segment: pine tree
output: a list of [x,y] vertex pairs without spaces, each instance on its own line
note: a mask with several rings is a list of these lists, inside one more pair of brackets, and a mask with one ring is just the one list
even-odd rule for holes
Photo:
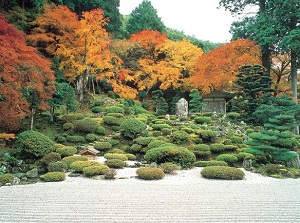
[[202,102],[202,98],[199,93],[198,88],[197,90],[196,88],[191,90],[189,96],[192,99],[189,102],[189,112],[192,113],[196,112],[200,112],[202,111],[202,107],[205,106],[205,103]]
[[152,99],[153,111],[160,115],[162,114],[166,114],[168,110],[168,105],[164,97],[163,96],[163,92],[161,90],[157,90],[152,92]]

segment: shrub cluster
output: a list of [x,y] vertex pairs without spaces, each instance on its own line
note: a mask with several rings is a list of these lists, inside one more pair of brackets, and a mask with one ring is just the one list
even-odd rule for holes
[[104,156],[104,158],[108,159],[106,160],[113,159],[118,159],[123,161],[127,161],[128,159],[126,155],[126,154],[110,153],[106,153]]
[[180,169],[178,165],[173,163],[167,162],[166,163],[162,163],[159,165],[159,169],[160,168],[162,169],[164,173],[169,174],[171,174]]
[[96,120],[90,119],[84,119],[82,120],[76,121],[74,125],[74,131],[82,133],[94,133],[98,127],[98,124]]
[[143,146],[147,146],[147,145],[156,138],[152,137],[139,137],[135,139],[134,138],[134,142],[138,144]]
[[135,118],[128,118],[130,119],[126,119],[122,122],[120,128],[121,126],[123,136],[129,138],[133,139],[139,134],[143,132],[146,128],[146,127],[145,123]]
[[199,167],[214,166],[228,166],[228,165],[225,161],[221,161],[212,160],[208,161],[199,161],[195,162],[194,166]]
[[95,131],[96,134],[101,135],[105,135],[106,133],[106,129],[102,126],[98,126],[96,130]]
[[170,162],[175,163],[185,168],[192,167],[194,163],[196,160],[194,153],[189,150],[188,149],[183,147],[179,147],[173,144],[168,143],[158,147],[150,149],[147,151],[144,157],[146,161],[151,162],[149,163],[154,162],[159,164],[161,163]]
[[99,138],[99,136],[92,133],[90,133],[86,135],[85,138],[87,142],[93,142],[98,140]]
[[120,118],[115,117],[113,116],[107,115],[103,117],[103,120],[105,124],[114,126],[118,126],[122,123],[122,119]]
[[228,165],[233,166],[238,160],[238,159],[235,155],[231,154],[221,154],[215,159],[218,161],[225,161]]
[[107,113],[119,113],[124,114],[124,109],[122,107],[116,106],[108,106],[110,107],[106,107],[106,109],[105,109]]
[[170,141],[173,143],[178,144],[178,145],[187,143],[190,137],[190,135],[184,131],[177,131],[173,132],[170,136]]
[[207,157],[211,155],[211,153],[209,145],[205,144],[198,144],[194,147],[193,152],[196,156],[197,157]]
[[65,173],[63,172],[49,172],[45,174],[40,176],[40,178],[44,180],[45,181],[49,182],[53,182],[64,181],[66,176],[65,177]]
[[99,142],[95,143],[94,147],[96,150],[103,151],[107,151],[111,149],[112,147],[112,145],[108,142]]
[[216,132],[215,132],[211,130],[199,130],[196,132],[203,141],[204,142],[214,142],[216,138],[217,135]]
[[71,163],[78,161],[87,161],[88,159],[87,157],[83,156],[66,156],[68,157],[64,157],[61,161],[65,163],[67,166],[67,168],[69,168]]
[[212,120],[210,117],[204,116],[199,116],[195,118],[194,121],[198,124],[205,124],[203,123],[209,124],[213,121]]
[[225,149],[225,145],[223,144],[217,143],[212,144],[210,146],[210,150],[215,153],[223,152]]
[[102,175],[106,174],[106,173],[109,169],[109,167],[103,164],[98,163],[97,165],[88,166],[83,168],[82,171],[85,176],[90,177],[97,175]]
[[85,143],[85,141],[86,141],[84,136],[76,135],[71,135],[73,136],[68,135],[67,137],[67,141],[71,143],[76,143],[74,144],[79,143]]
[[47,165],[51,163],[52,162],[60,161],[61,159],[61,155],[59,153],[55,152],[52,152],[46,155],[41,158],[41,161]]
[[72,156],[77,153],[77,149],[75,147],[71,146],[62,146],[64,147],[57,148],[56,151],[58,153],[63,157],[70,156]]
[[17,136],[17,139],[15,144],[18,152],[20,153],[21,157],[32,158],[36,158],[41,157],[49,153],[54,152],[56,148],[54,143],[50,138],[39,132],[31,130],[27,131],[25,131],[21,133]]
[[126,166],[126,162],[123,161],[119,159],[109,159],[106,161],[106,165],[111,168],[113,168],[120,169],[125,167]]
[[66,163],[61,161],[55,161],[57,162],[53,162],[49,163],[48,167],[47,168],[49,172],[64,172],[66,171],[68,167]]
[[65,122],[74,123],[75,121],[84,119],[84,115],[80,113],[74,113],[70,114],[67,114],[62,117],[62,120]]
[[241,180],[243,179],[245,174],[244,173],[242,170],[232,167],[218,166],[208,166],[210,167],[205,167],[201,170],[201,174],[204,178],[215,179],[236,180]]
[[156,180],[163,179],[165,175],[162,169],[158,168],[148,167],[143,167],[138,169],[137,168],[136,174],[137,172],[137,176],[139,179],[148,180]]
[[154,131],[155,130],[161,131],[163,129],[167,128],[172,129],[172,127],[170,125],[166,124],[154,124],[150,127],[152,127]]
[[64,131],[69,131],[74,129],[74,124],[69,122],[68,122],[64,124],[63,123],[63,127]]
[[99,166],[104,165],[100,163],[95,161],[76,161],[70,164],[70,168],[75,172],[82,172],[83,170],[83,168],[93,166]]
[[4,185],[8,183],[12,183],[14,179],[14,176],[12,174],[8,173],[0,175],[0,186]]

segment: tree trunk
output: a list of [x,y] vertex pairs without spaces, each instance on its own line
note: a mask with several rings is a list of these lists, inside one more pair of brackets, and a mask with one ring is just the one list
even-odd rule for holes
[[33,107],[32,109],[31,113],[32,111],[31,118],[31,123],[30,130],[33,130],[34,118],[34,116],[35,112]]
[[[298,80],[297,79],[297,54],[293,49],[291,52],[291,87],[293,94],[293,98],[296,104],[298,104],[298,99],[297,84]],[[294,132],[295,130],[295,134],[299,134],[299,126],[296,126]]]

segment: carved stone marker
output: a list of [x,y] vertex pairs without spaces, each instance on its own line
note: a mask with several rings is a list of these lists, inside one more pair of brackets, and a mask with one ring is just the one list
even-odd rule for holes
[[176,104],[176,115],[179,117],[187,117],[188,115],[188,102],[183,98],[181,98]]

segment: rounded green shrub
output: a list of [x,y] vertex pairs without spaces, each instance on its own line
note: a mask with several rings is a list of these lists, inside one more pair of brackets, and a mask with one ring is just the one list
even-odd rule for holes
[[125,167],[126,166],[126,162],[123,161],[119,159],[110,159],[106,160],[106,165],[111,168],[120,169]]
[[70,168],[75,172],[82,172],[83,170],[83,168],[91,166],[97,166],[101,165],[99,166],[104,165],[100,163],[95,161],[76,161],[70,164]]
[[90,119],[84,119],[82,120],[76,121],[74,125],[74,130],[75,132],[84,133],[94,133],[98,127],[98,124],[96,120]]
[[104,158],[108,159],[106,160],[113,159],[118,159],[123,161],[127,161],[128,159],[126,155],[126,154],[110,153],[106,153],[105,155],[104,153]]
[[49,163],[48,167],[47,168],[49,172],[64,172],[66,171],[68,167],[67,164],[61,161],[55,161],[57,162],[53,162]]
[[197,157],[207,157],[211,155],[211,153],[209,145],[205,144],[197,144],[192,151],[193,151],[193,152],[196,156]]
[[195,118],[194,121],[198,124],[205,124],[203,123],[209,124],[213,121],[212,120],[210,117],[204,116],[199,116]]
[[67,123],[70,122],[68,123],[73,123],[78,120],[84,119],[84,115],[80,113],[70,113],[72,114],[67,114],[62,117],[62,120]]
[[137,176],[139,179],[148,180],[156,180],[163,179],[165,175],[162,169],[158,168],[148,167],[143,167],[136,170]]
[[70,156],[72,156],[77,153],[77,149],[75,147],[71,146],[62,146],[64,147],[57,148],[56,151],[58,153],[63,157]]
[[122,132],[123,136],[129,138],[134,139],[137,135],[141,133],[146,129],[146,124],[141,121],[135,118],[128,118],[130,119],[125,119],[121,124],[121,129],[123,130]]
[[185,128],[181,128],[180,130],[185,132],[189,134],[193,133],[194,131],[192,128],[184,127]]
[[124,116],[124,114],[120,113],[110,113],[107,115],[112,116],[118,118],[123,118]]
[[142,148],[142,146],[138,144],[134,144],[130,146],[127,151],[132,153],[136,153],[139,152]]
[[194,163],[196,160],[194,153],[189,150],[188,149],[183,147],[179,147],[173,144],[168,143],[158,147],[150,149],[146,152],[145,157],[144,155],[145,160],[151,163],[154,162],[160,164],[160,163],[171,162],[179,165],[185,168],[187,168],[192,167]]
[[115,146],[119,144],[121,142],[119,140],[113,139],[109,139],[108,142],[113,146]]
[[162,140],[154,139],[156,140],[154,140],[148,144],[148,148],[150,149],[158,147],[163,145],[167,143],[166,141]]
[[166,124],[154,124],[151,126],[153,129],[154,130],[161,131],[163,129],[167,128],[172,129],[172,127],[170,125]]
[[122,123],[123,119],[108,115],[107,115],[103,117],[103,120],[105,124],[114,126],[118,126]]
[[136,160],[136,156],[133,154],[127,153],[125,154],[128,159],[129,160],[134,161],[132,160]]
[[179,145],[187,143],[190,137],[190,135],[184,131],[177,131],[173,132],[170,136],[170,140],[171,142]]
[[116,153],[121,154],[125,154],[125,151],[121,149],[116,148],[111,150],[110,149],[109,153]]
[[161,131],[164,136],[167,136],[171,134],[172,133],[172,129],[168,128],[163,128]]
[[99,136],[92,133],[90,133],[86,135],[85,138],[87,142],[93,142],[99,139]]
[[67,136],[67,141],[71,143],[76,143],[74,144],[79,143],[84,143],[86,142],[85,137],[77,135],[73,135],[71,136]]
[[228,112],[227,114],[226,112],[226,117],[231,120],[235,120],[239,118],[240,116],[240,114],[236,112]]
[[204,167],[201,171],[201,173],[202,177],[210,179],[215,179],[234,180],[241,180],[243,179],[245,175],[243,171],[239,169],[233,167],[217,166],[210,166],[208,167]]
[[93,113],[99,113],[103,112],[103,107],[99,106],[94,106],[96,107],[92,107],[92,109],[91,109]]
[[96,150],[103,151],[107,151],[111,149],[112,147],[112,145],[108,142],[99,142],[95,143],[94,147]]
[[59,153],[55,152],[52,152],[46,155],[41,158],[41,161],[47,165],[52,162],[60,161],[61,159],[61,155]]
[[224,162],[229,163],[227,164],[231,166],[234,165],[238,160],[238,159],[235,155],[229,154],[221,154],[215,159],[218,161],[226,161]]
[[217,135],[216,132],[215,132],[211,130],[199,130],[196,132],[203,141],[204,142],[214,142],[216,138]]
[[233,144],[242,144],[243,142],[243,138],[239,136],[232,136],[230,139]]
[[159,169],[160,168],[162,169],[164,173],[169,174],[171,174],[180,169],[178,165],[173,163],[167,162],[166,163],[162,163],[159,165]]
[[162,132],[160,131],[153,131],[152,134],[153,137],[157,137],[162,135]]
[[195,162],[194,166],[199,167],[214,166],[228,166],[228,165],[225,161],[221,161],[212,160],[208,161],[199,161]]
[[25,131],[21,133],[17,136],[17,139],[15,144],[16,148],[19,153],[21,157],[30,158],[38,158],[55,151],[55,143],[50,138],[39,132],[31,130],[27,131]]
[[222,144],[227,145],[232,145],[232,143],[230,139],[224,139],[222,143]]
[[225,145],[225,150],[230,151],[234,151],[238,150],[239,147],[235,145]]
[[95,165],[89,166],[83,168],[82,171],[85,176],[90,177],[98,175],[105,175],[106,173],[109,169],[110,168],[106,165],[102,164],[99,163],[99,165]]
[[64,124],[63,123],[63,127],[64,131],[68,131],[74,129],[74,124],[69,122],[68,122]]
[[211,144],[210,147],[211,152],[217,153],[222,152],[225,150],[225,145],[223,144],[217,143],[213,143],[215,144]]
[[122,107],[116,106],[108,106],[110,107],[106,107],[106,109],[105,109],[107,113],[119,113],[124,114],[124,109]]
[[49,182],[53,182],[64,181],[66,177],[64,172],[49,172],[39,177],[45,181]]
[[66,156],[68,157],[64,157],[61,161],[65,163],[67,166],[67,168],[69,168],[71,163],[78,161],[87,161],[88,159],[87,157],[83,156]]
[[12,174],[8,173],[4,174],[1,174],[0,177],[0,186],[3,185],[8,184],[6,183],[11,183],[9,184],[13,183],[14,177]]
[[250,153],[242,152],[239,153],[235,155],[238,159],[239,161],[243,161],[245,159],[250,159],[255,160],[256,159],[254,155]]
[[96,134],[101,135],[106,135],[106,129],[102,126],[98,126],[95,131]]
[[143,137],[141,136],[139,137],[135,139],[134,138],[134,142],[138,144],[143,146],[147,146],[147,145],[156,138],[152,137]]

